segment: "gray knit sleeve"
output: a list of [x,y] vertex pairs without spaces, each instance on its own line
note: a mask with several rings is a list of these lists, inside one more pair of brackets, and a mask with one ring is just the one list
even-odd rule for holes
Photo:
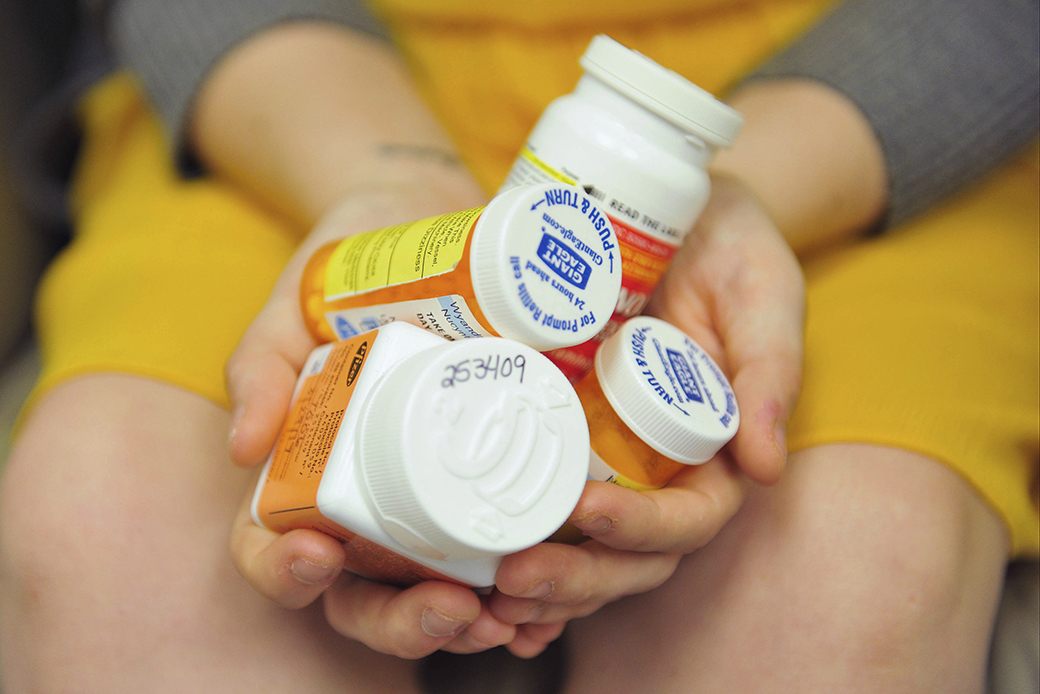
[[747,78],[802,77],[822,81],[852,98],[872,125],[884,150],[889,176],[889,209],[885,224],[890,225],[903,221],[971,182],[1021,148],[1036,135],[1040,116],[1040,61],[1037,0],[847,0],[791,46]]
[[109,23],[109,33],[119,61],[133,71],[141,81],[167,127],[167,135],[175,148],[182,146],[186,119],[197,91],[208,72],[222,56],[245,39],[277,23],[305,19],[317,19],[335,22],[386,39],[386,31],[367,10],[364,3],[345,0],[125,0],[113,3]]

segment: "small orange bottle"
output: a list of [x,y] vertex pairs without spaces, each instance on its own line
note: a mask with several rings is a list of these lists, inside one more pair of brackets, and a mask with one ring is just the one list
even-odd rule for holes
[[590,479],[612,482],[639,491],[662,487],[686,465],[707,462],[734,436],[739,425],[739,413],[733,389],[719,367],[693,339],[664,320],[641,315],[624,323],[617,332],[601,344],[595,356],[594,367],[575,387],[587,418],[591,435]]
[[494,197],[487,206],[363,233],[325,245],[310,258],[301,282],[301,306],[307,327],[320,343],[348,338],[392,321],[406,321],[450,339],[499,335],[543,351],[583,343],[601,330],[612,313],[620,291],[621,269],[614,229],[598,203],[579,188],[555,182],[516,188]]

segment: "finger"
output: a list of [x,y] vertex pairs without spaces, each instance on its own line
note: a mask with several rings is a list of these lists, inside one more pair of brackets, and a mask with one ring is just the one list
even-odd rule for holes
[[478,618],[449,643],[442,647],[443,650],[458,654],[466,654],[482,652],[512,642],[516,635],[517,627],[513,625],[503,623],[491,616],[489,612],[485,609]]
[[552,543],[544,543],[505,558],[496,575],[496,589],[488,602],[490,613],[500,621],[514,624],[559,622],[590,614],[602,605],[627,595],[645,592],[657,587],[672,575],[681,555],[658,553],[639,553],[617,550],[595,541],[588,541],[577,547]]
[[644,492],[637,492],[606,483],[589,482],[570,518],[570,522],[587,536],[614,549],[643,552],[688,553],[706,545],[738,510],[745,497],[749,484],[747,479],[724,452],[708,463],[684,468],[665,488]]
[[741,421],[736,434],[729,448],[743,470],[755,482],[768,485],[776,483],[780,479],[787,462],[787,424],[798,397],[801,374],[801,355],[790,351],[784,354],[777,350],[768,357],[755,358],[749,361],[738,361],[738,369],[732,385],[741,411]]
[[517,629],[514,625],[502,623],[492,616],[486,605],[487,601],[486,596],[481,598],[482,607],[480,615],[454,639],[441,649],[458,654],[476,653],[509,643],[515,638]]
[[[280,275],[265,305],[247,329],[225,367],[225,378],[231,404],[232,420],[229,436],[229,452],[234,464],[247,467],[261,464],[273,446],[289,406],[298,375],[309,354],[317,345],[305,326],[300,305],[300,288],[303,271],[311,255],[327,241],[345,234],[335,223],[326,223],[313,230],[301,244]],[[329,218],[338,218],[334,213]]]
[[802,372],[805,295],[804,281],[796,259],[781,237],[762,232],[749,241],[752,260],[747,263],[758,267],[737,273],[729,292],[720,297],[718,304],[718,321],[733,379],[732,384],[741,412],[741,422],[731,448],[737,462],[751,479],[762,484],[772,484],[779,480],[786,462],[786,424],[798,398]]
[[283,535],[255,525],[250,517],[248,498],[240,509],[232,530],[231,549],[234,562],[240,573],[257,591],[281,606],[292,609],[300,608],[312,603],[334,582],[342,570],[345,557],[342,545],[338,540],[316,531],[295,530]]
[[449,644],[481,615],[481,600],[471,589],[442,581],[427,581],[405,589],[375,582],[344,572],[324,594],[325,615],[328,622],[338,633],[363,643],[377,651],[408,659],[423,657]]
[[753,480],[761,484],[772,484],[778,481],[786,464],[786,432],[787,422],[798,398],[802,369],[801,317],[788,305],[788,318],[781,315],[783,308],[768,303],[760,307],[748,307],[748,313],[775,312],[772,317],[745,317],[736,321],[724,337],[733,347],[728,358],[734,375],[732,385],[741,413],[741,422],[730,449],[743,471]]
[[566,622],[558,622],[547,624],[523,624],[518,626],[516,636],[506,647],[513,655],[522,658],[532,658],[538,655],[553,641],[561,636],[565,628]]
[[786,423],[797,399],[801,375],[805,298],[804,280],[797,259],[760,204],[741,185],[720,183],[689,241],[681,247],[651,305],[649,310],[685,330],[714,356],[731,379],[741,412],[741,423],[730,449],[744,472],[755,482],[770,484],[779,480],[786,462]]
[[229,437],[229,453],[236,465],[255,466],[263,462],[274,444],[288,410],[298,374],[309,353],[316,345],[304,328],[295,299],[277,298],[271,300],[247,331],[226,365],[226,380],[232,408],[232,422]]
[[737,432],[729,446],[741,468],[753,480],[761,484],[772,484],[779,480],[786,463],[786,432],[787,422],[798,398],[802,369],[801,312],[792,306],[798,301],[790,298],[785,302],[774,301],[756,298],[747,303],[729,307],[729,312],[741,315],[720,328],[721,339],[713,337],[712,331],[672,310],[657,310],[655,314],[681,328],[706,349],[732,378],[731,382],[740,410],[740,422]]
[[[512,641],[512,637],[504,640],[500,643],[496,643],[490,644],[470,634],[467,628],[456,637],[440,649],[448,652],[461,655],[479,653],[495,647],[505,645]],[[514,634],[516,628],[514,625],[505,625],[513,630]]]

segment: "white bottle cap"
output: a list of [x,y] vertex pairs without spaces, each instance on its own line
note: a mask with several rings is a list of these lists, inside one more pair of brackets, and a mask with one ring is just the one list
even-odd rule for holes
[[457,560],[504,555],[538,544],[564,524],[578,501],[588,475],[589,437],[584,411],[570,383],[546,357],[525,345],[499,337],[447,342],[403,361],[377,383],[364,405],[357,433],[359,483],[367,490],[373,512],[386,532],[407,548],[436,560]]
[[605,395],[621,419],[645,442],[665,457],[686,464],[696,464],[708,461],[734,436],[739,425],[739,413],[734,393],[722,371],[706,352],[685,333],[665,321],[647,316],[639,316],[626,321],[619,330],[601,345],[595,357],[595,371]]
[[643,55],[626,47],[605,35],[597,35],[592,41],[579,62],[585,71],[672,124],[716,146],[729,147],[743,126],[743,119],[738,112],[677,73],[667,69]]
[[621,260],[613,227],[599,203],[577,187],[555,182],[514,188],[495,197],[482,212],[473,231],[470,252],[474,291],[482,311],[498,334],[543,351],[585,343],[602,330],[617,304],[621,283]]

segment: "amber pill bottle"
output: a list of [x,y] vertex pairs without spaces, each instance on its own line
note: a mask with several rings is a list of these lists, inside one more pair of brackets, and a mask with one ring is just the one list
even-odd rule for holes
[[581,344],[603,329],[616,303],[621,287],[621,266],[614,229],[598,202],[578,188],[557,182],[518,187],[497,195],[485,206],[359,234],[324,245],[309,259],[301,283],[301,308],[308,329],[320,343],[346,339],[391,322],[405,321],[451,340],[473,337],[498,336],[515,340],[540,351]]
[[733,389],[717,364],[693,339],[671,324],[646,315],[630,319],[597,349],[593,369],[575,387],[590,426],[590,479],[610,482],[639,491],[661,488],[685,466],[707,462],[734,436],[739,425],[739,412]]

